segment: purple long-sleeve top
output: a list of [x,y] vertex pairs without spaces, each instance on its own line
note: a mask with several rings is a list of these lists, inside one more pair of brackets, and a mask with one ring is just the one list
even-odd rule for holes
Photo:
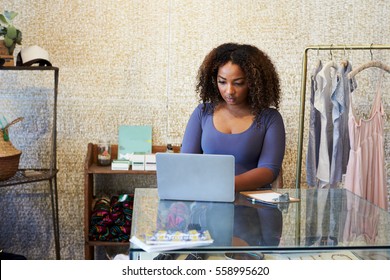
[[203,104],[198,105],[190,117],[185,132],[183,139],[181,153],[188,153],[223,154],[233,155],[235,158],[235,174],[238,175],[257,167],[265,167],[272,170],[275,180],[279,173],[282,163],[285,151],[285,128],[281,114],[276,109],[270,108],[265,110],[261,116],[260,123],[256,119],[247,130],[241,133],[233,134],[222,133],[215,128],[211,111],[211,105],[206,102],[206,110],[203,110]]

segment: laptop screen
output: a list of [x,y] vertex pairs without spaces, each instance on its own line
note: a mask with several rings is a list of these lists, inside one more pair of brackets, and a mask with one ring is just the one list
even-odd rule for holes
[[234,202],[234,179],[235,175],[234,164],[234,157],[230,155],[198,154],[174,153],[156,153],[156,159],[157,181],[158,194],[160,199],[203,201],[230,202]]

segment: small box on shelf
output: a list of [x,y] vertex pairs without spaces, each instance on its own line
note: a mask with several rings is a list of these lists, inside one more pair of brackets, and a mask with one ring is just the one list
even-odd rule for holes
[[145,155],[145,170],[150,171],[156,171],[156,155],[154,154],[147,154],[149,155]]
[[113,160],[111,164],[111,170],[129,170],[130,162],[131,161],[125,160]]
[[145,170],[145,155],[141,154],[134,154],[136,155],[132,155],[132,170],[139,170],[141,171]]

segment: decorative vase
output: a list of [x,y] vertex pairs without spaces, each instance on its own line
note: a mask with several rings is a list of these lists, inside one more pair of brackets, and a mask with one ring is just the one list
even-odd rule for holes
[[22,152],[14,147],[9,139],[8,134],[8,130],[10,126],[22,120],[24,118],[18,118],[13,121],[5,126],[4,128],[0,129],[0,180],[6,180],[14,176],[18,170],[20,157]]

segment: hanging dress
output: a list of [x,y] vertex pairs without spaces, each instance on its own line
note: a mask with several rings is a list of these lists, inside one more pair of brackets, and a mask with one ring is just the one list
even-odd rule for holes
[[315,107],[314,103],[315,97],[315,93],[318,89],[316,77],[319,72],[322,68],[322,62],[319,60],[311,75],[311,83],[310,106],[310,118],[308,140],[308,145],[306,159],[306,178],[308,186],[313,187],[317,186],[317,178],[316,174],[318,165],[320,133],[321,131],[321,114]]
[[372,108],[371,113],[368,119],[358,118],[353,110],[352,93],[350,97],[349,126],[350,147],[351,146],[349,159],[345,181],[345,188],[365,199],[386,210],[388,209],[387,192],[387,182],[385,166],[384,135],[384,120],[385,116],[381,96],[381,85],[382,77],[381,75]]
[[330,61],[325,65],[317,75],[316,79],[318,88],[315,94],[314,105],[315,109],[319,111],[321,115],[321,128],[319,146],[319,152],[317,173],[318,185],[319,188],[329,187],[331,172],[331,161],[333,150],[333,129],[334,131],[332,114],[333,106],[331,99],[332,94],[338,86],[340,81],[340,75],[337,65],[334,61]]
[[336,88],[331,95],[331,100],[333,104],[332,112],[333,128],[333,146],[331,162],[330,179],[330,187],[338,187],[342,181],[342,177],[346,172],[350,148],[348,126],[348,116],[350,103],[349,100],[350,90],[353,91],[356,86],[354,78],[350,79],[349,80],[348,75],[352,70],[352,64],[348,61],[344,61],[344,63],[340,64],[338,70],[340,77]]

